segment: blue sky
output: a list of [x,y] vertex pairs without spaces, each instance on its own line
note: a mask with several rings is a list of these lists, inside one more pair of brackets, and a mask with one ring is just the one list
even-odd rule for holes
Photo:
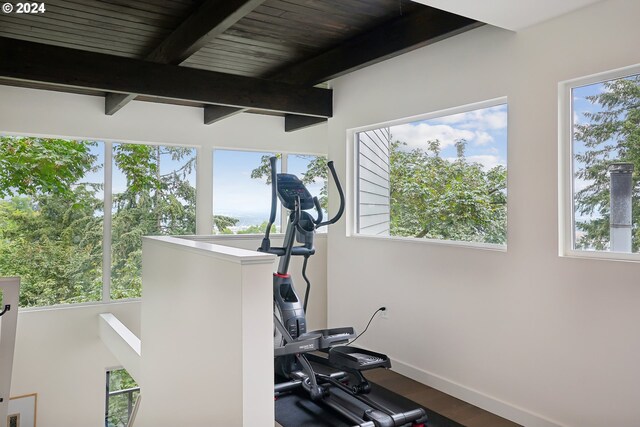
[[[274,153],[262,152],[223,150],[214,150],[214,186],[213,190],[214,206],[214,214],[229,215],[240,219],[239,225],[259,224],[268,219],[271,203],[271,187],[267,185],[264,179],[251,179],[251,171],[261,164],[261,157],[265,155],[272,156]],[[309,160],[309,156],[288,154],[288,172],[300,176],[306,171]],[[317,182],[307,186],[312,195],[319,195],[323,183]],[[278,172],[281,172],[281,161],[278,159]]]
[[426,141],[439,139],[441,150],[440,157],[454,161],[457,157],[455,142],[464,138],[467,142],[465,154],[469,161],[481,163],[487,170],[497,165],[507,166],[507,104],[465,112],[426,120],[422,120],[390,127],[393,139],[408,143],[408,148],[426,147]]
[[[606,90],[603,83],[596,83],[594,84],[578,87],[572,89],[573,119],[573,124],[583,124],[588,123],[589,119],[585,117],[585,113],[593,113],[603,110],[599,104],[595,104],[588,100],[586,97],[602,93]],[[575,172],[584,166],[573,158],[573,167],[574,175],[573,184],[574,194],[589,185],[590,181],[588,181],[575,177]],[[574,154],[581,154],[585,152],[586,148],[583,142],[574,140],[572,135],[572,149]],[[575,213],[576,219],[581,221],[599,218],[599,214],[595,213],[589,216],[585,215],[581,215],[576,211]]]
[[[261,164],[261,157],[265,155],[273,156],[273,153],[244,151],[215,150],[213,163],[214,179],[213,195],[214,199],[214,214],[238,217],[248,217],[263,216],[267,221],[271,200],[271,192],[265,181],[251,178],[251,171]],[[278,161],[278,172],[282,164]],[[260,218],[254,218],[254,222]]]
[[[597,104],[594,104],[586,98],[604,91],[604,85],[600,83],[577,87],[572,89],[573,121],[574,124],[584,124],[589,122],[584,113],[592,113],[600,111],[601,107]],[[574,140],[572,136],[573,154],[581,154],[585,152],[585,146],[583,142]],[[581,179],[574,178],[574,190],[578,191],[589,184]],[[575,172],[580,168],[580,164],[574,160],[573,167]]]

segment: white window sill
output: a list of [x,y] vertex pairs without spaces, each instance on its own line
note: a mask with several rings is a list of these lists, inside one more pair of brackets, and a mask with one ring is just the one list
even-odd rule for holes
[[353,234],[347,237],[359,239],[368,239],[382,241],[392,241],[425,245],[432,245],[436,246],[439,245],[475,249],[502,252],[507,252],[507,245],[485,243],[475,242],[455,241],[408,237],[390,236],[378,236],[358,234]]
[[640,253],[630,253],[616,252],[600,251],[578,250],[571,249],[560,254],[560,257],[602,260],[612,261],[635,262],[640,262]]
[[95,301],[79,303],[67,304],[61,304],[45,306],[31,307],[19,307],[19,312],[35,312],[42,311],[59,310],[76,309],[93,307],[98,306],[108,306],[116,304],[138,303],[143,299],[139,298],[128,298],[130,299],[125,299],[105,301]]

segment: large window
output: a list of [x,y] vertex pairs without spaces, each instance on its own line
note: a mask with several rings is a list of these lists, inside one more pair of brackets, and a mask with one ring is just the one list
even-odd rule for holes
[[20,307],[43,306],[139,297],[141,288],[141,237],[145,235],[195,233],[195,149],[149,145],[7,136],[0,138],[0,276],[21,276]]
[[[227,150],[214,150],[214,186],[213,190],[214,208],[214,234],[263,234],[268,222],[271,204],[270,169],[269,158],[275,155],[278,159],[278,172],[294,173],[303,181],[311,193],[319,197],[326,217],[327,191],[327,180],[326,158],[321,156],[298,154],[278,154],[259,152]],[[281,207],[278,203],[276,220],[272,231],[277,232],[281,231]]]
[[430,115],[418,120],[390,124],[386,126],[360,130],[354,134],[357,179],[356,234],[382,236],[505,245],[507,230],[507,105],[493,102],[477,108]]
[[624,70],[564,83],[564,112],[569,125],[561,140],[563,144],[565,179],[567,208],[563,219],[565,226],[565,249],[570,252],[602,256],[607,253],[617,258],[640,251],[640,201],[638,185],[638,174],[640,166],[640,71],[636,66],[635,70]]

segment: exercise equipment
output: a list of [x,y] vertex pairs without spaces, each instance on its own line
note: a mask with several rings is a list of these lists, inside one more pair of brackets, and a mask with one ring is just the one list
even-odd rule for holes
[[[274,340],[275,372],[283,381],[276,383],[274,392],[276,396],[301,388],[312,401],[330,409],[352,425],[363,427],[378,427],[425,426],[427,413],[421,408],[398,413],[368,397],[371,386],[361,372],[377,368],[390,368],[391,363],[386,355],[347,345],[357,335],[352,327],[331,328],[307,332],[306,312],[311,285],[306,273],[308,259],[315,254],[314,237],[317,228],[336,223],[344,213],[345,201],[344,194],[332,161],[327,164],[340,198],[340,208],[333,218],[324,221],[319,199],[311,195],[300,179],[293,174],[277,173],[276,167],[277,157],[270,158],[272,195],[270,217],[259,251],[277,255],[279,259],[277,272],[273,276],[274,318]],[[275,219],[278,199],[289,213],[282,247],[271,247],[270,232]],[[302,275],[307,285],[303,302],[297,295],[289,270],[291,256],[304,256]],[[327,373],[316,372],[310,361],[335,369]],[[315,219],[308,211],[313,209],[317,212]]]

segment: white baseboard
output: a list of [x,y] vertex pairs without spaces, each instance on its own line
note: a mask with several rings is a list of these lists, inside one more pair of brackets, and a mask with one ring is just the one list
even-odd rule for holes
[[568,427],[568,426],[548,419],[544,417],[485,394],[431,373],[425,371],[403,362],[394,359],[392,370],[398,373],[448,394],[476,406],[526,427]]

